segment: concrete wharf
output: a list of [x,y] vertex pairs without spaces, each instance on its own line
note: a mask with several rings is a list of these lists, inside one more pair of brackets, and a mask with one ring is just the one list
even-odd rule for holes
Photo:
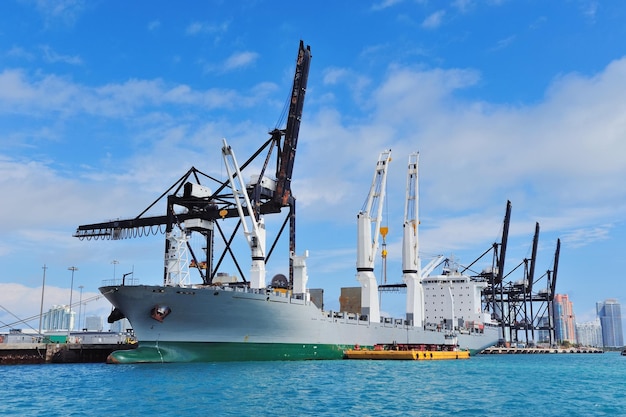
[[0,343],[0,365],[7,364],[32,364],[55,363],[105,363],[108,355],[115,350],[135,349],[136,344],[95,344],[73,343]]
[[563,348],[553,348],[531,347],[520,348],[514,347],[491,347],[482,351],[481,354],[548,354],[571,353],[605,353],[602,349],[593,347]]

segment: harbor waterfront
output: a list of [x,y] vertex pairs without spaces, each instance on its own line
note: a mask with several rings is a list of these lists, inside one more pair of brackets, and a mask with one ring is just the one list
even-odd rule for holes
[[[9,344],[0,342],[0,365],[34,364],[53,363],[104,363],[112,352],[118,350],[131,351],[137,347],[136,343],[17,343]],[[454,359],[467,359],[471,356],[469,351],[463,351],[460,355],[458,351],[423,351],[404,349],[406,356],[398,355],[402,350],[395,351],[389,350],[361,349],[356,346],[352,349],[343,350],[343,359],[373,359],[377,360],[396,359],[431,360]],[[505,354],[557,354],[605,353],[601,348],[587,347],[553,348],[543,347],[508,347],[494,346],[483,350],[480,354],[484,355]]]
[[65,331],[62,335],[58,332],[47,333],[40,337],[36,334],[14,330],[6,335],[0,334],[0,365],[34,364],[51,363],[92,363],[105,362],[109,354],[116,350],[136,348],[136,342],[131,333],[100,332],[96,331],[71,332],[69,337]]
[[614,351],[599,355],[569,354],[547,355],[479,355],[468,360],[444,361],[330,361],[139,364],[120,367],[103,364],[86,364],[10,366],[2,367],[0,413],[4,416],[139,415],[232,416],[250,415],[285,416],[299,415],[334,416],[443,416],[456,414],[466,416],[540,415],[565,416],[617,416],[626,413],[626,399],[622,383],[626,378],[626,359]]

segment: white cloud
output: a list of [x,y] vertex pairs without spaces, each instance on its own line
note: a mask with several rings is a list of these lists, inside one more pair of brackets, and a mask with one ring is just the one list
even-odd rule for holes
[[323,79],[324,83],[332,85],[332,84],[336,84],[350,77],[350,71],[343,68],[329,68],[324,71]]
[[405,0],[382,0],[377,3],[372,5],[372,10],[376,11],[386,9],[394,6],[403,2]]
[[598,225],[598,226],[581,229],[570,230],[563,234],[562,242],[574,248],[595,244],[598,240],[607,240],[610,235],[611,225]]
[[153,20],[149,22],[147,28],[150,31],[155,31],[161,26],[161,22],[158,20]]
[[204,22],[193,22],[187,26],[186,30],[186,34],[191,36],[205,34],[218,34],[226,32],[228,30],[229,24],[228,22],[224,22],[220,24],[215,24]]
[[440,10],[433,13],[424,19],[421,25],[423,29],[435,29],[441,26],[444,17],[446,13],[445,10]]
[[6,52],[6,56],[14,58],[23,59],[27,61],[33,61],[35,58],[34,54],[31,53],[27,51],[23,48],[18,46],[13,46],[10,50]]
[[[212,89],[201,91],[192,90],[186,85],[168,85],[161,79],[147,80],[131,79],[122,83],[114,83],[93,87],[74,83],[70,80],[53,75],[45,75],[39,74],[32,76],[19,69],[6,69],[0,75],[0,108],[7,114],[24,114],[31,115],[50,112],[58,112],[64,117],[86,114],[101,117],[123,118],[130,117],[140,110],[145,114],[151,110],[173,104],[195,106],[206,109],[219,108],[234,108],[240,106],[248,106],[264,97],[275,88],[273,84],[263,83],[253,87],[251,91],[242,95],[234,90]],[[243,58],[239,64],[247,62]]]
[[506,38],[501,39],[497,41],[495,46],[491,48],[490,47],[490,51],[496,51],[507,48],[510,45],[515,41],[516,37],[517,36],[513,35]]
[[50,46],[46,45],[42,45],[40,48],[42,49],[44,56],[44,60],[50,63],[55,63],[60,62],[69,64],[74,65],[78,65],[82,64],[82,59],[78,56],[63,55],[59,54],[53,50]]
[[247,52],[239,52],[234,54],[227,58],[225,62],[222,70],[226,72],[231,70],[249,66],[255,62],[258,58],[258,54],[253,52],[245,51]]
[[83,0],[34,0],[35,7],[42,16],[48,27],[59,22],[68,26],[72,26],[82,14],[89,5]]
[[599,7],[598,1],[594,0],[582,0],[580,5],[583,15],[589,20],[594,23],[595,22]]
[[473,0],[456,0],[452,2],[452,7],[456,8],[459,12],[464,13],[468,12],[474,5],[474,4]]

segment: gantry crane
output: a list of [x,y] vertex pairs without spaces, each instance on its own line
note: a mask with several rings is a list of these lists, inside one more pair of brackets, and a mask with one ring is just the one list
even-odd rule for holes
[[[267,262],[285,228],[289,223],[289,251],[295,254],[295,200],[291,191],[291,182],[307,84],[311,55],[310,47],[300,41],[288,111],[286,128],[271,130],[269,139],[226,180],[217,179],[193,167],[141,213],[132,219],[121,219],[79,226],[74,235],[80,239],[122,239],[166,232],[165,253],[166,261],[163,281],[165,285],[178,285],[186,280],[180,258],[186,247],[192,259],[189,263],[196,266],[204,284],[212,284],[224,257],[230,255],[244,282],[249,284],[231,249],[231,243],[242,222],[241,198],[243,193],[248,199],[244,216],[254,217],[254,225],[262,224],[262,215],[280,213],[285,208],[289,207],[288,214],[268,251],[263,248],[263,263]],[[204,249],[205,260],[199,260],[185,237],[194,231],[203,235],[206,242]],[[265,157],[261,164],[261,171],[252,176],[256,180],[242,186],[242,172],[265,152]],[[166,214],[161,216],[147,216],[146,213],[165,197],[166,201]],[[254,286],[264,285],[264,274],[259,271],[260,264],[253,261],[252,274]],[[239,220],[229,234],[222,220],[233,218]],[[215,263],[215,238],[220,238],[224,246]],[[268,167],[272,162],[276,163],[274,176],[268,172]],[[290,261],[289,286],[293,286],[292,266]],[[240,181],[236,192],[232,182],[236,178]]]
[[[560,239],[558,239],[554,260],[554,268],[535,280],[535,275],[540,223],[535,224],[531,258],[526,258],[509,271],[505,273],[505,260],[511,214],[511,202],[508,200],[503,227],[502,240],[500,244],[496,243],[471,264],[466,267],[464,271],[468,269],[490,251],[494,251],[492,266],[473,277],[489,283],[483,292],[483,310],[491,312],[492,318],[500,322],[502,342],[514,342],[518,341],[535,342],[537,338],[537,331],[547,332],[550,344],[554,341],[554,326],[551,308],[556,289],[556,280],[560,250]],[[509,277],[517,270],[523,267],[523,279],[513,280]],[[541,280],[546,277],[546,287],[541,286]]]

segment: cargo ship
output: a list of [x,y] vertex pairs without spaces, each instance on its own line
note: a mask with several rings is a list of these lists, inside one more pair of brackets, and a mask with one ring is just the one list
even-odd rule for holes
[[[378,283],[373,269],[378,255],[385,261],[384,239],[387,229],[380,224],[391,150],[380,153],[366,204],[357,215],[357,249],[356,274],[360,287],[353,288],[358,295],[355,304],[336,312],[324,309],[323,290],[308,288],[307,251],[298,256],[296,250],[296,200],[290,188],[311,57],[310,48],[300,41],[286,128],[271,130],[269,139],[240,166],[234,151],[224,138],[221,151],[226,173],[221,180],[192,168],[161,196],[167,195],[166,214],[162,216],[146,216],[147,209],[135,218],[79,226],[74,236],[80,239],[124,239],[165,231],[165,263],[163,283],[158,285],[127,285],[123,282],[101,287],[100,291],[114,307],[108,322],[128,318],[138,342],[138,348],[113,352],[106,361],[111,363],[342,359],[345,351],[357,345],[367,349],[380,344],[400,343],[413,345],[452,346],[475,353],[495,344],[499,337],[498,325],[481,308],[481,294],[488,283],[463,275],[448,261],[438,276],[431,273],[444,262],[443,256],[433,259],[423,269],[419,258],[417,204],[417,152],[409,156],[403,242],[402,283],[397,285],[406,290],[406,315],[400,318],[382,317],[380,309],[380,294],[386,287]],[[277,274],[267,283],[267,269],[282,243],[288,256],[282,258],[285,274]],[[265,216],[287,214],[275,234],[267,235]],[[240,234],[245,241],[243,258],[235,243]],[[202,250],[193,249],[192,235],[200,236]],[[227,258],[238,273],[224,273]],[[191,273],[197,274],[202,282],[192,284]],[[241,268],[242,258],[249,262],[249,271]],[[253,167],[258,170],[245,178],[243,173]],[[383,250],[379,252],[379,240],[383,238]]]

